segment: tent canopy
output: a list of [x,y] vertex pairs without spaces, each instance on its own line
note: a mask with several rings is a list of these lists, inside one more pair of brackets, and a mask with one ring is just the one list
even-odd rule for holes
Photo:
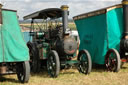
[[19,25],[16,11],[10,10],[8,10],[2,9],[2,25],[0,25],[0,62],[13,62],[28,61],[29,59],[29,51],[24,40],[21,30]]

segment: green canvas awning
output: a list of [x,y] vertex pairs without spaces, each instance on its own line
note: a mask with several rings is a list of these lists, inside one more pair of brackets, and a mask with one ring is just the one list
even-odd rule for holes
[[23,36],[18,22],[17,15],[16,11],[2,9],[2,25],[0,27],[0,62],[13,62],[24,61],[28,61],[29,59],[29,51],[23,38]]

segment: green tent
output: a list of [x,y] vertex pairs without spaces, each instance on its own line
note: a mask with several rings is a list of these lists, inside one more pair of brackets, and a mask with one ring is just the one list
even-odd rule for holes
[[18,22],[17,15],[16,11],[4,9],[2,9],[2,25],[0,25],[0,62],[12,62],[27,61],[29,60],[29,51],[23,38],[23,36]]
[[123,27],[123,14],[122,5],[118,4],[120,5],[117,5],[106,8],[92,12],[84,14],[83,14],[73,17],[74,20],[80,37],[80,46],[79,50],[86,49],[90,52],[92,58],[92,62],[98,64],[105,64],[105,56],[108,49],[114,48],[118,50],[119,52],[120,43],[121,37],[122,39]]

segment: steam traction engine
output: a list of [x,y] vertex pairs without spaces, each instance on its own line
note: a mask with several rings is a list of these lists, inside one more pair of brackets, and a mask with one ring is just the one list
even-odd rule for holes
[[[64,68],[68,66],[75,65],[76,65],[79,71],[85,74],[86,74],[90,73],[91,69],[91,59],[90,55],[87,50],[84,49],[79,52],[77,60],[72,60],[77,49],[77,44],[76,40],[72,37],[70,35],[70,31],[67,31],[68,25],[68,16],[69,12],[68,10],[68,6],[64,5],[60,7],[62,8],[51,8],[42,10],[26,16],[25,15],[24,19],[32,19],[31,26],[30,34],[32,37],[32,41],[29,41],[27,44],[30,51],[31,61],[30,60],[31,66],[31,70],[34,72],[38,72],[39,68],[40,69],[41,64],[45,59],[47,63],[48,74],[49,73],[51,77],[57,77],[59,73],[61,68]],[[37,24],[42,28],[35,30],[34,26],[36,18],[37,19],[42,19],[46,21],[45,26],[46,27],[41,27],[41,25]],[[55,21],[55,19],[61,18],[62,16],[62,23],[61,25],[59,24],[54,25],[48,24],[48,19],[49,21],[51,20]],[[55,24],[54,22],[53,24]]]
[[124,62],[128,61],[128,56],[127,51],[128,53],[128,0],[122,0],[123,12],[123,16],[124,24],[123,25],[124,29],[123,32],[124,30],[120,44],[120,52],[122,64],[122,66]]

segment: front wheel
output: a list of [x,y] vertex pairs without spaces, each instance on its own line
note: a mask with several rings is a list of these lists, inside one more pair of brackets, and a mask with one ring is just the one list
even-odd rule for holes
[[51,77],[57,77],[60,71],[60,63],[58,53],[56,51],[52,50],[49,54],[47,61],[47,66],[48,72]]
[[30,72],[30,68],[29,61],[24,61],[26,62],[21,62],[17,63],[17,69],[16,67],[17,73],[18,80],[22,83],[25,83],[29,81]]
[[121,62],[120,61],[120,56],[117,50],[113,49],[112,49],[108,50],[108,51],[105,58],[105,64],[107,68],[108,71],[118,72],[120,69]]
[[84,74],[89,74],[91,72],[92,66],[91,57],[88,51],[86,50],[81,50],[78,55],[78,59],[77,59],[79,62],[78,67],[78,71]]

